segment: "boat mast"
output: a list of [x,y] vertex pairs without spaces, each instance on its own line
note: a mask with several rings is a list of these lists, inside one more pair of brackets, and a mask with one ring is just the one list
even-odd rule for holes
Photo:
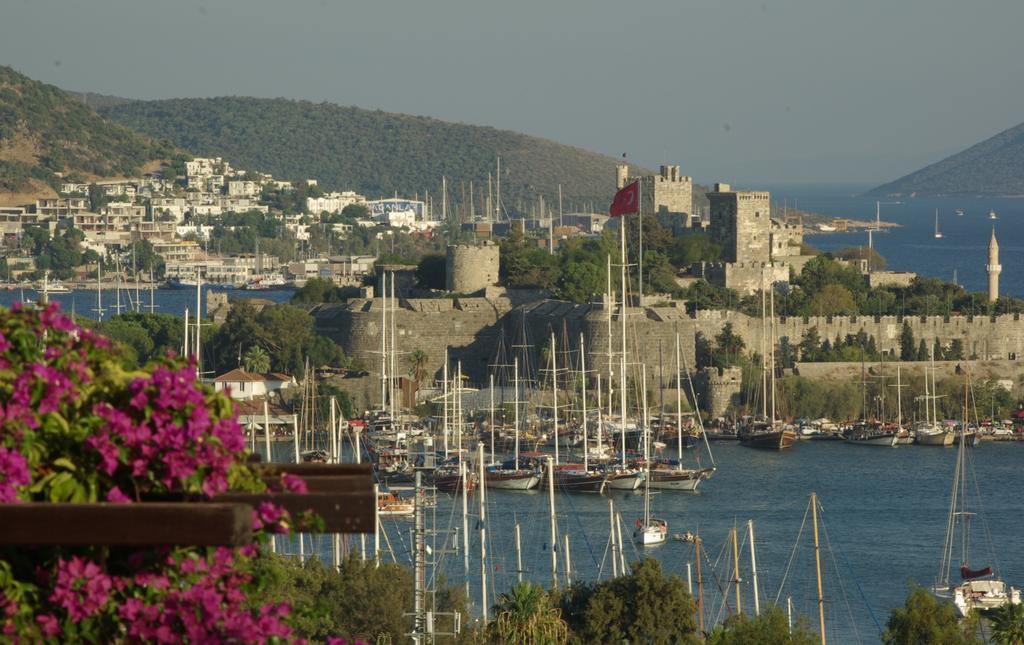
[[626,464],[626,428],[627,424],[626,411],[626,311],[627,304],[626,273],[626,243],[625,239],[626,233],[624,221],[620,220],[620,258],[621,298],[620,320],[621,328],[621,350],[619,382],[620,388],[620,417],[621,457],[623,468]]
[[195,342],[196,372],[197,378],[201,378],[202,373],[201,368],[201,363],[202,359],[201,352],[201,320],[202,316],[201,312],[202,280],[202,273],[197,269],[196,307],[195,316],[195,323],[196,327],[195,334]]
[[553,417],[554,455],[555,465],[559,465],[559,448],[558,419],[558,399],[557,376],[557,346],[553,330],[550,337],[551,343],[551,360],[552,390],[553,400],[552,405]]
[[517,472],[519,469],[520,431],[520,411],[519,390],[519,380],[518,357],[514,357],[514,454],[514,467]]
[[582,419],[583,446],[584,468],[584,472],[589,472],[589,453],[587,418],[586,395],[586,369],[584,343],[584,336],[582,332],[580,334],[580,358],[581,380],[581,397]]
[[395,277],[394,272],[391,272],[391,314],[389,318],[390,332],[389,361],[390,359],[388,384],[389,386],[389,399],[391,406],[391,412],[392,424],[397,420],[397,410],[396,405],[395,388],[397,372],[397,345],[396,322],[396,315],[397,305],[395,287]]
[[462,406],[463,405],[462,396],[462,383],[461,360],[457,362],[457,372],[456,376],[454,409],[455,413],[454,424],[454,429],[456,440],[456,448],[458,455],[459,463],[463,461],[462,437],[463,433],[464,417]]
[[381,410],[386,410],[387,402],[387,376],[388,372],[387,365],[387,281],[386,272],[382,271],[381,275],[382,287],[380,296],[381,308]]
[[597,453],[599,458],[603,458],[604,454],[604,449],[602,433],[603,424],[602,407],[602,389],[601,376],[599,372],[596,373],[597,399],[597,412],[596,447]]
[[486,538],[485,494],[484,447],[483,442],[478,442],[479,476],[479,511],[480,533],[480,564],[481,586],[481,610],[484,623],[488,620],[487,577]]
[[[643,422],[642,437],[644,448],[644,481],[645,485],[644,504],[644,513],[643,530],[647,529],[650,523],[650,467],[649,444],[649,424],[646,391],[646,387],[642,386],[643,412]],[[646,363],[642,367],[642,383],[646,384]]]
[[817,598],[820,634],[821,645],[826,645],[826,639],[823,592],[818,529],[817,502],[816,492],[812,491],[811,495],[812,515],[812,519],[814,535],[814,547],[816,568],[817,590]]
[[[492,372],[489,376],[490,382],[489,394],[490,402],[489,416],[490,434],[490,463],[494,464],[495,446],[495,429],[494,422],[495,418],[494,407],[494,376]],[[484,480],[481,474],[481,485]]]
[[183,342],[183,355],[187,361],[189,354],[189,310],[186,305],[184,312],[184,330],[185,330]]
[[683,431],[682,421],[681,396],[681,370],[680,357],[679,336],[678,331],[675,336],[675,360],[676,366],[675,370],[676,378],[676,391],[677,445],[678,471],[683,469],[682,463],[683,443],[682,433]]
[[554,462],[551,457],[547,457],[548,473],[550,539],[549,548],[550,546],[552,585],[553,589],[557,589],[558,585],[557,566],[557,529],[555,511],[554,482]]
[[734,524],[730,532],[732,544],[733,558],[733,581],[735,586],[736,606],[736,614],[742,614],[740,579],[739,570],[739,556],[737,528]]
[[698,535],[694,537],[695,555],[697,579],[697,607],[699,631],[701,636],[704,634],[704,607],[703,596],[702,573],[701,563],[702,557],[701,547],[702,543],[701,539]]
[[762,267],[761,278],[761,348],[762,370],[762,394],[761,396],[762,418],[768,419],[767,401],[768,391],[768,383],[767,360],[766,316],[765,281],[764,270]]
[[759,600],[758,578],[757,574],[756,557],[755,543],[753,521],[748,519],[748,528],[749,546],[751,562],[752,577],[753,595],[754,600],[755,616],[759,616],[760,611]]
[[449,456],[449,378],[448,369],[449,365],[448,352],[446,347],[445,354],[445,361],[443,369],[443,418],[442,427],[443,439],[444,457],[446,461]]
[[771,387],[771,420],[773,429],[776,421],[776,365],[775,322],[774,297],[774,280],[772,280],[769,285],[770,315],[770,335],[771,339],[770,343]]
[[611,256],[609,252],[607,256],[607,297],[605,303],[607,315],[606,319],[607,325],[607,348],[608,380],[609,394],[608,401],[609,405],[608,416],[610,420],[612,417],[612,397],[611,392],[614,372],[613,365],[613,337],[612,314],[616,301],[612,292],[611,269]]
[[616,531],[615,518],[614,503],[612,499],[608,499],[610,527],[610,541],[612,565],[612,577],[614,578],[618,577],[618,555],[617,551],[618,547],[616,540]]

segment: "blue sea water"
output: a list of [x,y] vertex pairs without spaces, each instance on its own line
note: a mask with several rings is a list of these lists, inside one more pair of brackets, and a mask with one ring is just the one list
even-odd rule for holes
[[[968,196],[960,197],[879,198],[881,220],[898,223],[901,227],[873,235],[874,248],[886,259],[888,270],[913,271],[926,276],[952,281],[956,271],[957,281],[969,291],[987,291],[987,279],[985,271],[989,238],[994,225],[999,245],[1002,268],[1000,292],[1006,295],[1024,296],[1024,198]],[[771,186],[773,202],[785,202],[802,210],[830,216],[866,220],[874,219],[876,198],[861,196],[867,186],[839,186],[807,187]],[[805,236],[805,241],[824,251],[868,245],[868,233],[856,232]],[[935,209],[939,211],[939,228],[943,235],[941,239],[934,238]],[[999,219],[990,220],[987,215],[993,210]],[[957,209],[964,211],[962,217],[956,214]]]
[[[729,529],[739,527],[742,611],[753,612],[753,589],[745,522],[754,521],[761,608],[777,603],[785,610],[791,597],[794,615],[801,616],[817,631],[816,581],[810,516],[806,516],[811,491],[817,492],[827,634],[833,643],[877,643],[891,609],[902,604],[913,582],[930,587],[939,571],[957,449],[910,446],[885,448],[803,441],[785,453],[754,450],[729,442],[712,443],[718,472],[695,493],[660,492],[652,498],[652,515],[667,520],[670,533],[700,532],[706,551],[703,573],[707,626],[725,619],[734,607]],[[1019,491],[1024,443],[985,443],[971,450],[974,476],[969,483],[971,510],[980,512],[974,522],[971,566],[993,566],[1010,585],[1024,585],[1024,554],[1020,541],[1024,503]],[[694,563],[693,545],[679,540],[641,550],[629,540],[634,521],[643,515],[642,491],[605,495],[556,493],[558,532],[569,535],[574,580],[608,579],[611,568],[606,552],[609,530],[609,498],[621,515],[627,560],[634,561],[644,554],[657,558],[665,570],[687,579],[687,563]],[[488,490],[486,510],[489,598],[506,590],[516,581],[514,524],[521,524],[525,579],[551,586],[547,490],[520,492]],[[467,580],[479,614],[480,578],[478,499],[474,492],[469,498],[470,555],[468,576],[461,552],[439,556],[439,568],[455,585]],[[397,561],[410,564],[410,520],[385,518],[384,523]],[[434,527],[443,531],[461,527],[461,498],[441,494],[433,517]],[[306,554],[317,551],[329,562],[330,542],[323,537],[307,542]],[[291,461],[290,446],[279,446],[279,460]],[[347,544],[359,550],[358,537]],[[565,557],[559,548],[560,572]],[[366,537],[367,548],[372,549],[372,536]],[[285,550],[298,552],[294,542]]]

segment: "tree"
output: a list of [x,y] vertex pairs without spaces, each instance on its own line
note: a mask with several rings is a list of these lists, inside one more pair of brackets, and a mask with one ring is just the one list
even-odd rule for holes
[[798,621],[790,631],[787,618],[780,607],[773,606],[764,610],[760,615],[753,617],[747,614],[735,615],[726,620],[724,624],[715,628],[708,636],[707,641],[708,645],[747,645],[751,644],[792,645],[813,645],[818,642],[818,635],[810,629],[804,620]]
[[853,294],[845,287],[839,284],[825,284],[817,293],[812,296],[807,306],[808,311],[815,315],[847,315],[857,313],[857,307]]
[[600,267],[590,262],[571,261],[564,267],[558,280],[556,295],[560,298],[578,303],[584,303],[589,302],[592,296],[603,291],[605,287]]
[[427,353],[421,349],[416,349],[408,355],[409,371],[410,377],[419,385],[425,377],[428,363],[429,363],[429,357]]
[[427,254],[422,257],[417,266],[415,273],[418,286],[425,289],[431,289],[442,290],[446,289],[446,268],[447,260],[445,255],[439,254]]
[[266,351],[258,345],[254,345],[245,352],[242,358],[242,364],[247,372],[258,374],[267,374],[270,370],[270,358]]
[[973,636],[973,621],[967,620],[962,626],[953,603],[941,602],[928,591],[918,586],[913,588],[903,607],[896,608],[891,613],[882,637],[883,643],[890,645],[924,644],[933,645],[971,645],[978,642]]
[[509,592],[501,594],[495,607],[495,617],[487,627],[487,634],[491,642],[504,643],[521,643],[535,645],[554,645],[564,643],[568,640],[568,627],[562,619],[560,610],[552,605],[548,594],[539,586],[527,581],[514,585]]
[[919,343],[916,354],[916,361],[927,361],[929,358],[929,354],[927,346],[926,341],[922,338]]
[[696,641],[695,608],[684,581],[675,575],[664,575],[659,562],[652,558],[646,558],[633,564],[631,574],[598,583],[575,585],[561,597],[562,613],[565,617],[573,634],[573,642],[592,643],[683,643]]
[[990,611],[986,614],[991,622],[991,633],[993,641],[1001,645],[1024,645],[1024,605],[1018,604],[1006,604],[1001,607]]
[[812,362],[817,360],[821,351],[821,343],[818,328],[815,326],[805,330],[802,340],[798,346],[799,352],[799,360]]
[[944,356],[946,360],[962,360],[964,357],[964,350],[963,343],[961,339],[956,338],[951,341],[949,349],[946,352]]
[[716,345],[716,350],[714,358],[715,367],[730,367],[735,365],[742,356],[745,346],[743,339],[733,331],[733,324],[730,322],[724,325],[721,332],[715,337]]
[[343,216],[352,220],[362,220],[369,219],[370,215],[369,208],[364,204],[354,204],[356,203],[345,206],[341,212]]
[[916,357],[915,346],[913,332],[908,323],[904,320],[900,337],[900,361],[913,361]]

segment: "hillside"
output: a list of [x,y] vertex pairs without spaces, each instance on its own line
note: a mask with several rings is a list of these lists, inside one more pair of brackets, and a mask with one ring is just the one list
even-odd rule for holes
[[137,175],[146,164],[165,157],[173,152],[173,146],[152,140],[105,119],[63,90],[31,79],[8,67],[0,66],[0,204],[23,202],[38,196],[52,195],[60,180],[56,173],[84,179]]
[[540,192],[549,200],[557,199],[557,184],[562,183],[566,208],[590,199],[601,210],[613,191],[615,158],[515,132],[332,104],[278,99],[227,97],[207,99],[181,99],[130,102],[99,108],[103,115],[149,136],[167,139],[196,156],[222,156],[238,167],[258,169],[286,179],[316,178],[325,189],[353,189],[371,197],[430,192],[437,195],[443,174],[449,178],[449,198],[460,199],[461,182],[473,181],[479,199],[481,189],[486,193],[488,173],[494,171],[496,155],[502,158],[502,202],[511,207],[517,197],[533,201]]
[[915,193],[923,195],[980,194],[1005,195],[1024,195],[1024,122],[998,134],[965,150],[887,184],[875,188],[870,194],[884,195],[891,194],[908,195]]

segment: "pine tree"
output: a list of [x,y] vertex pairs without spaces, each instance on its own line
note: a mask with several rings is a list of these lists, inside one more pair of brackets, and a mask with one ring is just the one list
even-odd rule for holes
[[912,361],[916,358],[914,339],[913,333],[908,323],[904,320],[900,338],[900,360],[905,361]]

